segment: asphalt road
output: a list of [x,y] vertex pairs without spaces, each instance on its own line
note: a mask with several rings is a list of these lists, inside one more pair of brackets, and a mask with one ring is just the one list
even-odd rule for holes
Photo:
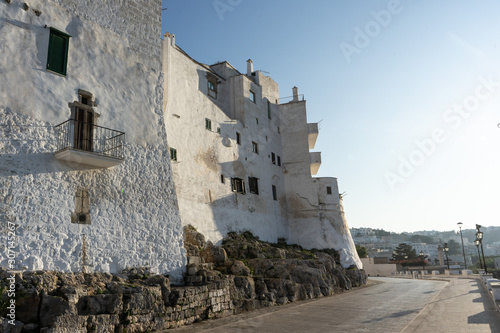
[[[333,296],[311,301],[307,301],[262,311],[184,327],[179,329],[169,330],[169,332],[194,332],[241,333],[248,332],[271,333],[284,332],[288,333],[361,332],[379,333],[402,332],[500,332],[500,313],[486,309],[482,302],[478,284],[475,280],[457,279],[452,281],[420,280],[389,278],[371,278],[372,281],[381,282],[372,286]],[[457,301],[458,306],[451,306]],[[465,302],[463,306],[459,302]],[[479,319],[475,323],[474,318]],[[495,320],[499,323],[497,327]]]

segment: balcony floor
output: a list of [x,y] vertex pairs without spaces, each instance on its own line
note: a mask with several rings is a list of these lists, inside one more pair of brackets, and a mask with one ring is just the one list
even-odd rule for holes
[[66,148],[55,153],[55,158],[59,160],[74,163],[81,164],[98,168],[107,168],[112,167],[118,165],[124,161],[124,159],[108,156],[98,154],[88,151],[79,150],[70,148]]

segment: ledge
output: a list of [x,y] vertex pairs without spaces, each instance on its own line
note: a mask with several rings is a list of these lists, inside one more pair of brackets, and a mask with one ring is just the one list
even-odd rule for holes
[[125,159],[108,156],[97,154],[92,152],[74,149],[70,148],[66,148],[55,153],[55,158],[59,160],[68,162],[81,164],[98,168],[107,168],[115,166],[121,164]]

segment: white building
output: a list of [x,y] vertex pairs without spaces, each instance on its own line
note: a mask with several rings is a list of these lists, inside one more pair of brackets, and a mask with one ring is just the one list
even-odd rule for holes
[[334,248],[341,251],[341,261],[344,266],[356,265],[362,268],[343,213],[342,204],[335,178],[313,178],[322,162],[320,152],[309,152],[314,148],[318,132],[317,123],[307,123],[305,101],[294,86],[293,96],[286,100],[279,100],[278,84],[260,71],[254,71],[252,60],[247,61],[247,72],[243,74],[226,61],[209,66],[195,61],[176,45],[174,36],[166,33],[163,45],[163,70],[165,74],[165,117],[179,208],[183,225],[192,224],[210,240],[218,243],[228,231],[250,230],[262,240],[274,242],[279,238],[286,238],[289,243],[295,243],[308,248]]
[[[12,269],[79,271],[101,271],[116,272],[131,266],[150,266],[154,272],[170,273],[174,281],[181,279],[185,263],[181,226],[171,172],[162,110],[163,78],[161,69],[160,0],[49,0],[25,3],[20,1],[3,1],[0,5],[0,43],[2,51],[0,62],[0,216],[2,227],[0,266]],[[17,226],[13,243],[7,243],[8,228],[11,224]],[[11,252],[16,261],[7,261]]]

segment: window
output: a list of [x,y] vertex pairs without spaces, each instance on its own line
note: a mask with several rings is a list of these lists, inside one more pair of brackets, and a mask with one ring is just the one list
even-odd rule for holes
[[205,118],[205,128],[210,131],[211,131],[212,127],[211,126],[211,120],[207,118]]
[[259,121],[257,117],[256,120],[256,124],[259,124]]
[[71,36],[53,28],[50,28],[49,42],[48,49],[47,63],[46,68],[51,71],[65,76],[66,75],[68,55],[69,39]]
[[217,84],[215,80],[211,79],[209,79],[208,82],[208,95],[214,98],[217,98]]
[[272,164],[276,164],[276,157],[275,153],[272,152],[271,154]]
[[277,190],[275,185],[272,185],[272,190],[273,200],[277,201]]
[[237,132],[236,133],[236,141],[238,145],[241,145],[241,134]]
[[281,166],[281,160],[280,156],[277,156],[277,162],[278,166],[282,167]]
[[254,92],[250,90],[249,96],[250,100],[254,103],[256,103],[256,97]]
[[332,193],[332,187],[328,186],[329,187],[326,187],[327,194],[331,195]]
[[277,133],[280,134],[280,127],[277,127]]
[[267,105],[268,119],[271,119],[271,105],[270,101],[267,101]]
[[220,127],[217,127],[217,133],[220,134],[221,134],[221,130]]
[[236,193],[245,194],[245,185],[242,179],[238,178],[231,178],[231,183],[232,191]]
[[170,157],[172,161],[177,161],[177,152],[175,148],[170,148]]
[[223,174],[221,174],[220,179],[222,184],[226,183],[225,182],[225,178]]
[[257,143],[252,141],[252,151],[257,154],[258,154],[258,145]]
[[75,211],[71,215],[71,222],[79,224],[91,224],[90,215],[90,207],[89,192],[87,188],[80,188],[76,190],[75,199]]
[[249,189],[250,193],[257,194],[257,195],[259,194],[258,187],[258,179],[254,177],[249,177],[248,179],[249,185]]

